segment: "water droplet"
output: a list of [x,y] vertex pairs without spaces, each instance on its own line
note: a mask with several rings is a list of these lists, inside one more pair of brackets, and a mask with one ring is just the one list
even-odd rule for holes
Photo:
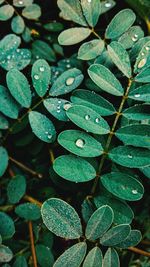
[[111,7],[111,3],[110,2],[106,2],[105,5],[106,8],[110,8]]
[[97,124],[98,123],[100,122],[100,118],[96,118],[95,120]]
[[133,157],[133,156],[129,154],[128,157],[128,158],[132,159]]
[[139,96],[140,98],[140,94],[135,94],[134,97],[138,98]]
[[44,72],[45,68],[42,66],[38,69],[42,72]]
[[66,81],[66,85],[68,85],[68,86],[73,84],[73,83],[75,79],[72,77],[68,78]]
[[138,64],[138,68],[142,68],[146,63],[147,59],[145,58],[141,59],[141,60]]
[[136,34],[132,37],[132,41],[135,42],[138,40],[138,35]]
[[77,147],[82,148],[84,147],[85,143],[86,142],[82,139],[78,139],[75,144],[76,144]]
[[46,131],[45,134],[48,134],[48,131]]
[[145,55],[143,51],[141,54],[143,57]]
[[66,67],[69,68],[72,66],[69,64],[67,64]]
[[47,137],[49,138],[47,139],[49,139],[53,138],[52,137],[51,133],[50,135],[49,133]]
[[58,100],[58,104],[61,104],[61,100]]
[[34,78],[35,80],[39,80],[39,76],[36,74],[35,73]]
[[132,191],[133,194],[137,194],[139,192],[135,189],[133,190]]
[[65,103],[63,107],[66,112],[71,106],[71,103],[67,102],[69,103]]
[[39,59],[39,55],[36,55],[36,59]]
[[19,0],[18,3],[19,5],[23,5],[25,3],[21,0]]
[[60,109],[57,109],[57,113],[60,113]]
[[150,49],[150,47],[146,46],[145,48],[148,52]]
[[57,106],[57,109],[60,110],[60,106]]
[[85,115],[85,120],[90,120],[90,115]]
[[10,60],[11,58],[10,54],[9,56],[8,54],[7,59]]

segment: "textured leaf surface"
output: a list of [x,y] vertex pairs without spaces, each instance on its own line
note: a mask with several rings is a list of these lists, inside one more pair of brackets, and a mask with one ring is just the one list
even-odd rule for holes
[[25,257],[23,256],[17,256],[17,257],[13,264],[13,267],[28,267],[27,261]]
[[141,86],[133,90],[129,93],[128,97],[137,101],[150,102],[150,85],[148,84]]
[[64,45],[71,45],[76,44],[82,41],[88,37],[91,33],[91,30],[87,28],[77,27],[73,28],[71,28],[66,30],[62,32],[61,33],[58,38],[59,44]]
[[38,58],[48,60],[46,61],[54,62],[56,59],[55,54],[52,48],[45,42],[40,40],[37,40],[33,42],[32,45],[32,52],[36,59],[38,55]]
[[147,68],[142,71],[135,77],[135,81],[145,83],[150,83],[150,67]]
[[125,49],[129,49],[130,48],[140,39],[144,37],[144,33],[140,26],[133,26],[129,28],[128,31],[127,31],[121,36],[120,37],[118,40],[122,45]]
[[9,5],[2,5],[4,6],[0,7],[0,21],[5,21],[9,19],[13,16],[14,12],[14,10],[13,6]]
[[18,175],[16,176],[12,179],[10,181],[8,184],[7,189],[7,195],[9,202],[13,204],[18,203],[25,193],[26,189],[26,181],[24,176]]
[[120,267],[119,257],[118,254],[115,249],[111,248],[108,248],[108,249],[105,254],[103,263],[103,267]]
[[134,67],[134,73],[136,73],[140,72],[140,71],[145,69],[150,66],[150,52],[149,54],[150,41],[149,41],[145,43],[139,53],[136,60]]
[[15,226],[13,221],[10,216],[9,216],[5,213],[4,212],[0,212],[0,235],[1,235],[3,240],[11,238],[14,235],[15,231]]
[[4,174],[6,170],[8,165],[8,161],[9,159],[7,151],[4,147],[0,146],[0,157],[1,161],[0,168],[0,177],[4,175],[2,174]]
[[135,105],[124,110],[123,112],[123,116],[131,120],[141,120],[150,119],[150,114],[149,109],[150,111],[150,105],[148,104],[142,104],[140,105]]
[[102,267],[102,262],[103,258],[101,250],[100,251],[99,247],[97,247],[93,248],[92,250],[90,250],[85,259],[83,265],[83,267]]
[[37,260],[41,267],[53,266],[54,261],[54,257],[49,247],[45,246],[42,244],[37,244],[35,248],[37,259]]
[[45,100],[44,99],[44,103],[43,101],[45,107],[48,111],[50,113],[56,118],[61,121],[68,121],[68,118],[66,114],[66,110],[68,110],[71,106],[72,104],[68,101],[64,99],[56,98],[49,98]]
[[0,259],[0,263],[5,263],[10,262],[13,257],[13,255],[12,251],[9,249],[10,248],[4,245],[0,245],[0,257],[1,255]]
[[63,155],[65,156],[61,156],[56,159],[55,159],[53,167],[56,173],[65,179],[70,181],[78,183],[79,182],[85,182],[95,178],[96,174],[96,172],[93,166],[87,161],[82,158],[72,155]]
[[27,6],[23,9],[22,14],[25,18],[29,19],[34,20],[38,19],[41,15],[41,10],[40,6],[36,4],[32,4],[32,5]]
[[127,248],[133,246],[133,247],[135,246],[141,241],[142,237],[141,232],[137,230],[131,230],[131,231],[127,237],[124,241],[118,244],[117,243],[117,247],[122,248]]
[[71,239],[75,239],[79,238],[82,234],[82,229],[80,219],[77,213],[74,208],[64,201],[60,199],[55,198],[51,198],[44,202],[42,206],[41,212],[43,221],[47,228],[53,233],[58,236],[65,238]]
[[32,221],[39,219],[41,215],[39,206],[35,205],[37,204],[29,203],[26,203],[18,205],[15,209],[15,212],[18,216],[27,220],[34,220]]
[[16,34],[20,34],[24,31],[25,25],[24,21],[21,16],[16,16],[15,18],[14,16],[11,22],[11,27],[14,33],[15,32]]
[[89,1],[85,0],[81,0],[81,4],[84,16],[85,16],[86,20],[91,27],[94,27],[97,23],[100,15],[101,9],[100,1],[95,0]]
[[[103,51],[104,47],[104,41],[95,39],[94,40],[87,42],[81,45],[81,46],[78,51],[78,58],[84,60],[90,60],[95,58],[100,55]],[[84,1],[88,2],[86,0]]]

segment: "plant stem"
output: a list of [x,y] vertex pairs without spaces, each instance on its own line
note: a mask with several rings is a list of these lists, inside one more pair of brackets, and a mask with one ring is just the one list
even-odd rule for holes
[[150,252],[144,251],[135,247],[130,247],[127,249],[138,254],[148,257],[150,257]]
[[111,142],[113,136],[119,119],[122,114],[121,113],[123,108],[129,92],[130,87],[132,82],[130,78],[128,84],[128,85],[125,93],[120,104],[119,108],[112,127],[107,140],[104,152],[103,153],[100,163],[97,176],[96,176],[93,186],[91,190],[91,194],[94,195],[96,190],[100,175],[108,152]]
[[55,159],[54,154],[52,149],[49,149],[50,159],[50,161],[53,165],[53,163]]
[[33,264],[34,267],[39,267],[37,265],[37,261],[35,249],[34,243],[33,228],[32,223],[30,220],[28,223],[29,228],[29,232],[31,245],[31,250],[32,254]]
[[28,195],[26,195],[25,194],[24,199],[34,204],[37,204],[40,208],[42,205],[43,204],[39,201]]

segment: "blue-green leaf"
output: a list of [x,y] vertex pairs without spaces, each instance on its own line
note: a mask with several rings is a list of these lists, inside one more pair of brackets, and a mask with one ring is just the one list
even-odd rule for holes
[[4,130],[8,129],[9,125],[9,123],[7,119],[5,117],[5,115],[4,117],[1,113],[0,116],[0,129]]
[[13,32],[17,34],[19,34],[23,33],[25,26],[25,24],[23,18],[20,16],[16,16],[15,18],[14,16],[11,22],[11,27]]
[[91,33],[91,29],[87,28],[79,27],[76,27],[72,28],[65,30],[62,32],[61,33],[58,38],[59,44],[64,45],[73,45],[78,43],[82,41],[88,37]]
[[123,116],[127,118],[127,119],[134,120],[139,120],[137,121],[141,120],[150,119],[150,111],[149,113],[150,108],[150,104],[143,104],[139,105],[135,105],[128,108],[123,111]]
[[45,42],[40,40],[37,40],[32,43],[32,54],[34,55],[35,59],[44,59],[48,61],[53,62],[56,60],[55,54],[52,48]]
[[71,106],[73,104],[68,101],[64,99],[56,98],[47,98],[49,99],[45,99],[44,102],[43,101],[45,107],[48,111],[50,113],[56,118],[61,121],[67,121],[69,120],[66,114],[66,112]]
[[13,221],[10,216],[9,216],[5,213],[4,212],[0,212],[0,235],[1,235],[3,240],[8,239],[10,239],[15,233],[15,226]]
[[128,97],[135,100],[139,101],[150,102],[150,85],[148,84],[144,85],[143,85],[135,89],[130,92],[129,93]]
[[141,232],[137,230],[131,230],[131,231],[127,237],[124,241],[118,244],[117,243],[117,247],[122,248],[127,248],[133,246],[133,247],[135,246],[141,241],[142,237]]
[[41,216],[39,205],[38,207],[36,204],[30,203],[26,203],[18,205],[15,209],[15,212],[18,216],[27,220],[34,220],[32,221],[39,219]]
[[54,257],[49,247],[45,246],[42,244],[37,244],[35,248],[37,259],[38,262],[41,267],[45,267],[49,266],[49,267],[53,266],[54,261]]
[[120,267],[120,263],[118,254],[115,249],[111,248],[108,248],[108,249],[105,254],[103,263],[103,267]]
[[[78,51],[78,58],[82,60],[90,60],[95,58],[100,55],[103,51],[104,47],[104,41],[102,40],[94,39],[94,40],[87,42],[83,43],[80,47]],[[86,0],[85,0],[86,2],[88,1]]]
[[0,168],[0,177],[4,175],[2,174],[4,174],[6,170],[8,165],[8,161],[9,159],[7,151],[4,147],[0,146],[0,157],[1,161]]
[[25,257],[21,255],[19,256],[18,256],[13,264],[13,266],[11,267],[28,267],[27,261]]
[[102,267],[103,256],[101,251],[99,247],[94,247],[94,248],[90,250],[85,259],[83,265],[83,267]]
[[150,83],[150,67],[148,67],[143,70],[137,75],[136,76],[135,78],[134,78],[136,82],[146,83]]
[[140,26],[133,26],[129,28],[128,31],[127,31],[121,36],[120,37],[118,40],[118,42],[120,42],[125,49],[129,49],[130,48],[139,40],[144,37],[144,33]]
[[85,16],[87,23],[88,21],[89,26],[93,27],[97,24],[101,11],[101,6],[100,1],[94,0],[81,0],[81,4],[84,16]]
[[20,175],[15,175],[17,176],[13,177],[8,184],[7,189],[7,195],[9,202],[13,204],[18,203],[25,193],[26,189],[26,182],[25,177]]

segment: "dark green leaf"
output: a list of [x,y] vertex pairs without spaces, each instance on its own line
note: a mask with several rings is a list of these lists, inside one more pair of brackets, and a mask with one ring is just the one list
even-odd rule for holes
[[71,28],[66,30],[62,32],[61,33],[58,38],[59,44],[64,45],[73,45],[78,43],[82,41],[88,37],[91,33],[91,30],[89,28],[77,27],[73,27],[75,28]]
[[7,189],[7,195],[9,202],[13,204],[18,203],[25,193],[26,189],[26,182],[25,177],[20,175],[16,175],[13,179],[12,178],[8,184]]
[[32,221],[39,219],[41,216],[40,209],[36,204],[30,203],[26,203],[18,205],[15,209],[15,212],[18,216],[27,220],[34,220]]
[[10,216],[9,216],[5,213],[4,212],[0,212],[0,235],[1,235],[3,240],[11,238],[15,233],[15,226],[13,221]]
[[119,257],[118,254],[115,249],[111,248],[108,248],[108,249],[105,254],[103,263],[103,267],[120,267]]
[[117,245],[117,247],[122,248],[127,248],[133,246],[133,247],[137,245],[141,240],[142,239],[141,232],[137,230],[131,230],[131,231],[125,240]]
[[97,23],[98,22],[101,11],[101,8],[100,1],[94,0],[81,0],[81,4],[84,16],[85,16],[86,20],[91,27],[94,27]]
[[136,82],[149,83],[150,83],[150,67],[149,67],[147,68],[146,68],[137,75],[136,74],[135,80]]
[[103,259],[102,253],[99,247],[94,247],[94,248],[90,250],[85,259],[83,265],[83,267],[102,267],[102,263]]
[[37,260],[41,267],[52,267],[54,262],[54,258],[52,253],[49,247],[45,246],[41,244],[38,244],[38,246],[37,244],[35,248],[36,252]]
[[23,256],[18,256],[13,264],[13,266],[11,267],[28,267],[27,261],[25,257]]
[[38,58],[48,60],[46,61],[54,62],[56,59],[55,54],[51,47],[45,42],[40,40],[37,40],[32,43],[32,52],[36,59]]
[[0,146],[0,157],[1,161],[0,168],[0,177],[3,176],[3,175],[5,172],[8,166],[8,161],[9,159],[7,151],[4,147]]
[[135,105],[124,110],[123,112],[123,116],[127,118],[127,119],[134,120],[139,120],[137,121],[141,120],[150,119],[150,105],[148,104],[143,104],[139,105]]
[[67,118],[66,112],[71,106],[72,104],[68,101],[64,99],[54,98],[47,98],[49,99],[45,99],[44,102],[43,101],[45,107],[48,111],[49,112],[56,118],[61,121],[68,121],[68,116]]
[[[86,42],[80,46],[79,50],[78,51],[78,58],[84,60],[90,60],[95,58],[100,55],[103,51],[104,47],[104,42],[105,41],[101,40],[94,39],[94,40],[87,42]],[[88,1],[86,0],[85,0],[86,2]]]
[[129,98],[139,101],[150,102],[150,85],[148,84],[141,86],[131,91],[128,96]]

